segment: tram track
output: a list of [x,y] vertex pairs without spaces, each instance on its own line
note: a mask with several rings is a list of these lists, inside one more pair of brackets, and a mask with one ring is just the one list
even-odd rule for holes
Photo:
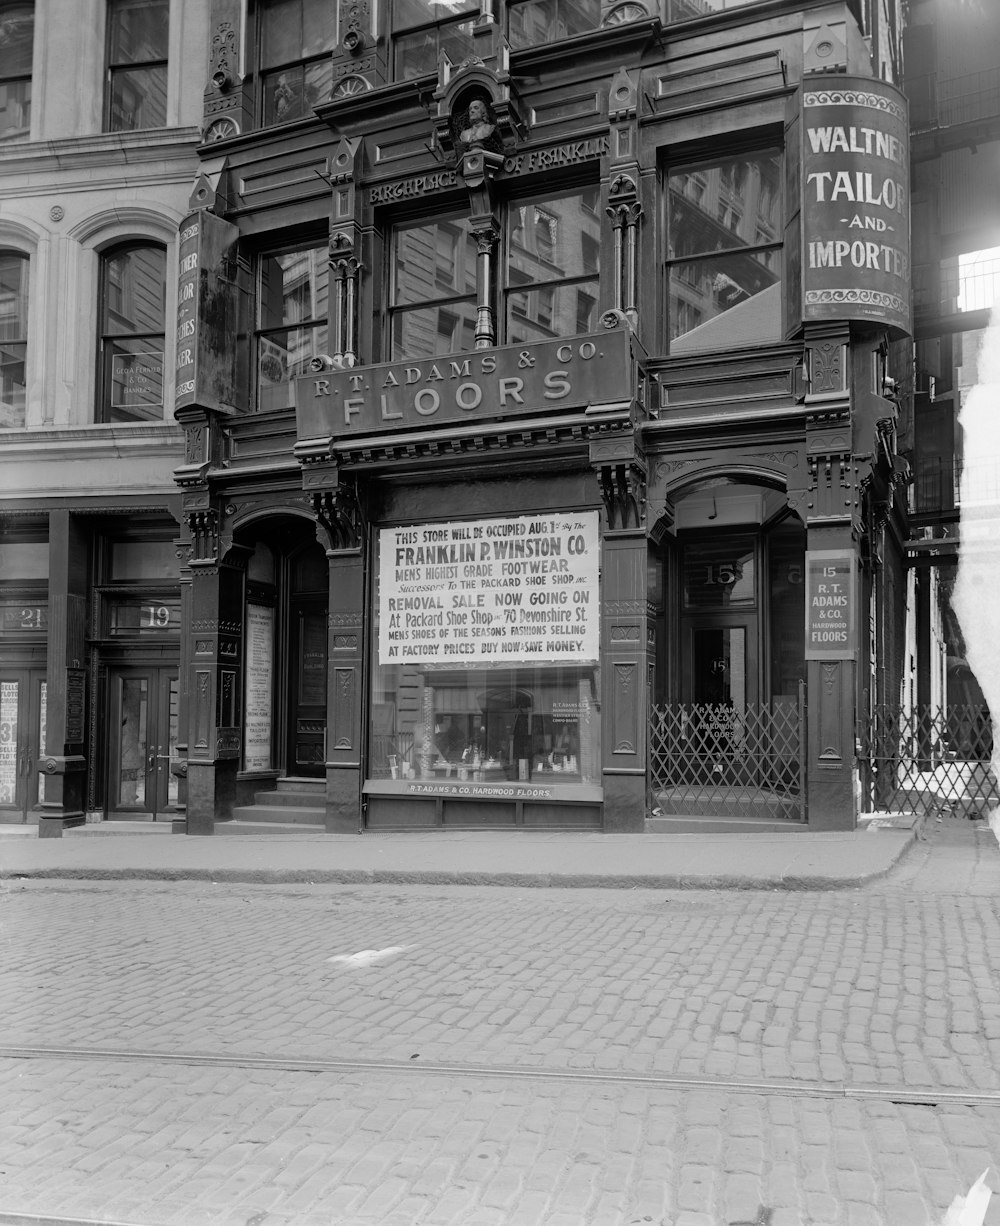
[[748,1095],[887,1102],[895,1105],[989,1107],[1000,1108],[1000,1092],[978,1092],[947,1090],[939,1087],[867,1086],[804,1080],[751,1079],[608,1071],[524,1068],[514,1065],[485,1065],[421,1060],[417,1054],[406,1060],[368,1060],[356,1058],[271,1057],[192,1052],[169,1052],[97,1047],[39,1047],[23,1045],[0,1045],[0,1059],[104,1061],[320,1074],[337,1073],[416,1073],[475,1079],[498,1079],[571,1084],[617,1085],[690,1092],[724,1092]]

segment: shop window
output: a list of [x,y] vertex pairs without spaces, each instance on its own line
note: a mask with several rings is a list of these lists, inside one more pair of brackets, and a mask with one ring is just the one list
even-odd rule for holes
[[508,39],[513,50],[543,45],[597,29],[600,24],[601,12],[601,0],[521,0],[508,7]]
[[34,23],[34,4],[0,4],[0,140],[26,139],[29,135],[31,111],[32,67]]
[[166,251],[161,245],[135,243],[119,247],[105,253],[101,261],[100,284],[100,367],[98,419],[109,422],[158,420],[163,418],[163,384]]
[[527,796],[536,799],[572,799],[583,785],[600,785],[599,600],[599,532],[596,512],[575,512],[381,529],[377,542],[369,780],[392,787],[392,781],[423,780],[423,787],[460,801]]
[[672,355],[752,345],[781,338],[781,158],[773,151],[732,157],[711,164],[671,171],[668,176],[667,211],[668,250],[666,266],[669,349]]
[[119,132],[165,127],[167,115],[167,63],[169,20],[169,0],[110,0],[108,9],[107,64],[107,85],[104,126],[106,131]]
[[464,219],[449,218],[433,222],[402,225],[393,230],[392,284],[389,328],[392,360],[429,357],[473,347],[476,317],[476,243]]
[[0,427],[15,428],[25,425],[25,407],[27,335],[28,284],[29,261],[26,256],[13,252],[0,252]]
[[262,255],[258,263],[257,322],[255,341],[258,412],[263,412],[292,407],[294,403],[294,379],[307,372],[310,359],[328,353],[328,255],[325,245]]
[[473,52],[472,26],[480,11],[478,0],[392,0],[392,43],[394,79],[403,80],[429,74],[437,74],[439,58],[443,52],[456,67]]
[[336,5],[326,0],[263,0],[260,9],[260,75],[264,125],[268,126],[310,116],[316,106],[329,99],[333,83],[331,53],[336,45]]

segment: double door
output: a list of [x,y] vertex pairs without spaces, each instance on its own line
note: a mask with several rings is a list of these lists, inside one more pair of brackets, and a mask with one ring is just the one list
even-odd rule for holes
[[37,801],[44,798],[44,783],[38,776],[38,760],[44,749],[46,706],[46,683],[44,670],[26,668],[0,671],[0,823],[26,822],[30,811]]
[[177,667],[160,666],[123,666],[111,670],[110,677],[109,769],[107,802],[109,817],[150,819],[169,818],[176,807],[178,780],[170,771],[170,760],[176,756],[179,687]]

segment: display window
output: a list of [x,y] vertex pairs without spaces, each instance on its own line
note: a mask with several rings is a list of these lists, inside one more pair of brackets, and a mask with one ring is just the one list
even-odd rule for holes
[[462,797],[533,796],[556,798],[572,793],[573,786],[600,783],[599,534],[597,512],[548,512],[530,516],[384,528],[378,531],[368,783],[403,793],[435,793]]

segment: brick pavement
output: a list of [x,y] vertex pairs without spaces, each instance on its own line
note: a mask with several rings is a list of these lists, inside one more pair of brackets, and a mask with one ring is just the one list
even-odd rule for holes
[[[113,1217],[147,1226],[211,1222],[282,1226],[362,1222],[560,1223],[658,1221],[693,1226],[766,1220],[773,1226],[807,1223],[928,1223],[1000,1153],[997,844],[972,826],[942,825],[883,883],[839,894],[486,890],[458,888],[209,886],[203,883],[8,883],[0,892],[5,1049],[15,1045],[406,1063],[397,1071],[358,1066],[314,1072],[125,1060],[25,1059],[0,1062],[1,1209]],[[328,961],[335,955],[405,945],[395,957],[361,970]],[[996,1097],[975,1106],[947,1096],[985,1093]],[[669,1080],[721,1080],[682,1091]],[[458,1071],[431,1075],[420,1064],[458,1065]],[[938,1106],[903,1103],[907,1088]],[[515,1071],[567,1075],[529,1080]],[[845,1098],[845,1085],[869,1096]]]

